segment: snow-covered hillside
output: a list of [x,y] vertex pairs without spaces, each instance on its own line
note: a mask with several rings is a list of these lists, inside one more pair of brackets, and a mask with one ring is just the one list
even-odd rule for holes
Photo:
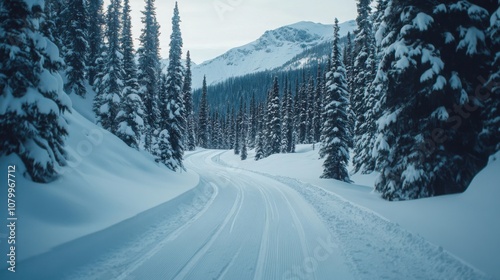
[[[200,64],[193,67],[193,88],[201,88],[203,76],[206,75],[208,85],[223,81],[228,78],[276,68],[281,66],[305,50],[327,41],[333,40],[333,25],[309,22],[300,22],[295,24],[290,25],[266,32],[257,40],[246,45],[232,49],[218,57]],[[349,32],[353,32],[356,27],[356,21],[350,21],[340,24],[340,36],[343,37]]]
[[[60,170],[61,178],[48,184],[34,183],[23,176],[25,169],[19,157],[15,154],[1,158],[0,163],[0,180],[7,182],[7,166],[15,166],[15,185],[16,217],[18,217],[17,237],[17,260],[23,260],[48,251],[62,244],[109,227],[187,192],[198,184],[198,176],[192,172],[176,173],[163,166],[158,166],[151,155],[132,149],[115,136],[92,123],[87,118],[93,119],[91,103],[93,92],[90,92],[86,100],[72,94],[73,112],[66,115],[69,122],[69,134],[66,147],[69,156],[68,165]],[[2,198],[0,204],[1,210],[7,210],[7,189],[3,188]],[[0,252],[7,252],[7,243],[0,237]],[[2,211],[2,219],[7,222],[7,211]],[[6,262],[2,261],[1,268],[5,268]],[[7,257],[2,253],[3,260]]]

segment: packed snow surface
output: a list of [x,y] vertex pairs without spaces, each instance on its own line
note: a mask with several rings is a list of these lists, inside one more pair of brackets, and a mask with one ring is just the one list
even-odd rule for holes
[[[368,187],[343,183],[333,180],[320,180],[321,163],[311,145],[297,147],[297,154],[275,155],[257,162],[253,160],[254,152],[250,151],[248,160],[242,161],[230,151],[200,150],[188,153],[184,160],[189,173],[175,174],[148,163],[144,156],[137,153],[131,162],[117,155],[111,160],[92,158],[93,169],[84,163],[72,176],[64,176],[64,180],[46,186],[36,185],[21,179],[18,184],[26,189],[22,194],[24,213],[18,213],[26,225],[19,228],[19,244],[33,245],[37,242],[47,243],[46,238],[52,237],[52,246],[41,248],[29,258],[23,258],[15,274],[8,274],[9,279],[491,279],[500,276],[494,262],[498,260],[500,228],[496,219],[499,208],[494,202],[497,192],[491,179],[498,177],[498,161],[494,161],[478,176],[469,190],[461,195],[394,203],[384,201]],[[359,184],[372,184],[375,175],[352,177]],[[121,144],[113,141],[107,148],[117,151]],[[40,238],[31,244],[28,238]],[[109,226],[102,229],[105,219]],[[106,153],[104,149],[95,154]],[[71,239],[68,232],[74,232]]]

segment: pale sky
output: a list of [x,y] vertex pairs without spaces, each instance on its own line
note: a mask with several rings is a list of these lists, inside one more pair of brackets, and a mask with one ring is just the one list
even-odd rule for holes
[[[301,21],[310,21],[328,24],[333,23],[336,16],[341,23],[356,18],[356,0],[350,0],[178,0],[181,21],[181,30],[184,44],[183,58],[188,50],[190,50],[192,60],[197,64],[222,54],[232,48],[240,46],[255,40],[261,36],[265,31]],[[160,42],[161,46],[161,56],[167,59],[171,29],[171,21],[175,0],[156,0],[157,18],[161,26]],[[135,46],[137,50],[139,37],[142,26],[141,19],[145,0],[131,0],[133,30],[135,41]],[[105,11],[110,0],[105,0]]]

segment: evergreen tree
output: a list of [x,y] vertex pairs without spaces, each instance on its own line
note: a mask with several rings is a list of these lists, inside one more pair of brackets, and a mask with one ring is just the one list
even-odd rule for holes
[[367,123],[372,121],[366,118],[368,109],[366,102],[368,98],[366,95],[367,89],[373,80],[374,69],[372,69],[373,64],[371,59],[374,51],[372,26],[371,17],[371,0],[360,0],[357,5],[358,15],[356,20],[358,27],[356,31],[354,43],[354,51],[355,55],[352,73],[353,75],[353,88],[351,102],[356,118],[354,134],[354,152],[353,163],[355,172],[365,169],[363,167],[368,159],[367,155],[368,150],[366,137],[371,137],[367,128]]
[[66,71],[67,81],[65,88],[68,93],[74,93],[82,97],[86,95],[85,83],[86,69],[87,55],[89,47],[88,40],[88,13],[86,4],[84,0],[73,0],[68,2],[68,10],[70,14],[67,33],[68,52],[67,50],[65,60],[67,66]]
[[320,141],[321,131],[321,121],[322,103],[324,86],[322,76],[323,76],[320,65],[318,65],[316,87],[314,95],[313,106],[312,127],[312,131],[311,133],[314,144],[315,143]]
[[321,178],[337,179],[341,181],[350,182],[347,166],[349,161],[349,155],[348,144],[349,140],[348,121],[348,114],[346,110],[349,103],[349,98],[348,87],[346,79],[346,72],[341,57],[339,45],[339,32],[338,19],[335,18],[332,68],[327,75],[327,82],[326,86],[329,103],[325,107],[326,116],[324,128],[322,132],[324,141],[322,144],[322,152],[326,157],[323,165],[324,169]]
[[302,84],[298,87],[297,100],[296,105],[299,105],[296,108],[298,116],[298,143],[303,144],[307,144],[307,114],[308,116],[307,109],[307,89],[306,85],[305,74],[303,76],[303,80]]
[[157,122],[160,118],[158,99],[159,87],[160,82],[159,78],[160,74],[159,39],[159,25],[156,19],[155,0],[145,0],[146,4],[145,9],[142,13],[143,14],[142,21],[144,25],[140,37],[140,46],[138,50],[139,61],[138,74],[138,81],[140,86],[139,93],[144,104],[145,125],[144,138],[145,149],[151,152],[154,139],[155,131],[158,129]]
[[248,142],[248,147],[252,150],[255,146],[255,140],[257,133],[257,126],[256,128],[257,121],[257,117],[256,112],[257,108],[256,107],[255,94],[252,94],[250,104],[248,124],[248,130],[247,134]]
[[207,131],[208,123],[208,114],[207,93],[207,89],[206,78],[204,75],[202,90],[202,95],[199,109],[198,124],[198,145],[203,148],[208,148],[208,129]]
[[31,179],[36,182],[49,182],[57,178],[59,167],[65,165],[65,138],[68,134],[68,128],[64,113],[71,108],[71,101],[64,92],[62,79],[58,72],[63,63],[56,45],[45,36],[39,28],[43,26],[44,16],[43,7],[37,2],[22,0],[4,0],[0,5],[0,81],[0,97],[2,108],[0,112],[0,156],[17,154],[23,162]]
[[62,40],[62,31],[59,25],[57,24],[61,24],[61,12],[63,5],[62,0],[46,0],[45,3],[44,14],[45,18],[40,24],[40,31],[59,48],[63,45]]
[[275,77],[273,81],[273,85],[271,90],[270,90],[268,103],[267,108],[267,126],[268,124],[267,133],[267,138],[269,149],[267,155],[280,153],[281,139],[281,126],[280,105],[279,86],[277,77]]
[[241,160],[246,160],[248,155],[247,150],[247,126],[246,107],[246,103],[244,103],[244,104],[240,109],[240,130],[239,134],[241,146],[240,155]]
[[240,154],[241,146],[241,142],[240,144],[241,139],[242,123],[243,103],[241,99],[240,102],[240,106],[236,119],[234,126],[235,128],[235,135],[234,153],[235,155],[239,155]]
[[88,0],[88,44],[87,74],[87,77],[90,85],[94,85],[94,82],[99,71],[98,61],[102,53],[103,37],[103,26],[105,22],[103,12],[103,0]]
[[[174,14],[172,18],[172,33],[170,39],[169,64],[167,69],[166,78],[165,91],[160,94],[161,99],[159,103],[163,105],[160,110],[162,118],[160,126],[162,130],[167,129],[169,133],[171,144],[173,150],[170,154],[174,157],[166,163],[167,167],[174,171],[178,169],[184,169],[183,164],[184,145],[183,140],[185,136],[186,125],[183,90],[184,71],[181,60],[183,43],[180,28],[180,19],[177,1],[174,8]],[[164,153],[164,151],[159,152]]]
[[478,136],[483,129],[481,114],[477,109],[481,106],[480,98],[472,95],[475,89],[482,86],[476,77],[487,75],[491,53],[488,47],[485,31],[489,23],[489,12],[497,9],[497,4],[475,1],[450,1],[445,3],[389,1],[382,25],[390,31],[382,40],[385,51],[379,69],[387,78],[387,89],[381,99],[382,116],[378,121],[378,132],[375,153],[381,174],[376,183],[376,190],[380,191],[383,197],[390,200],[414,199],[435,195],[460,192],[464,191],[476,173],[487,164],[488,153],[482,150]]
[[491,46],[490,45],[492,59],[491,60],[490,72],[488,81],[484,84],[485,90],[490,95],[485,103],[487,106],[483,112],[483,117],[485,121],[485,127],[480,135],[483,147],[489,154],[493,154],[500,149],[500,69],[500,2],[499,2],[496,10],[492,10],[490,18],[490,25],[487,31],[488,36]]
[[313,123],[315,104],[315,88],[314,79],[312,75],[310,75],[307,83],[306,92],[306,113],[307,111],[306,119],[307,117],[306,126],[306,144],[310,144],[314,142],[314,128]]
[[287,80],[285,83],[285,90],[282,103],[282,132],[281,153],[293,153],[295,149],[294,148],[295,143],[293,137],[293,103],[291,93],[291,89],[289,85]]
[[262,129],[261,131],[259,131],[256,142],[256,149],[255,160],[257,161],[261,159],[265,158],[264,147],[264,138]]
[[120,107],[120,103],[122,102],[123,78],[124,73],[123,68],[123,55],[121,51],[119,36],[121,29],[120,15],[121,5],[121,0],[112,0],[108,7],[107,20],[107,39],[108,43],[107,50],[107,57],[105,57],[103,73],[99,75],[103,78],[100,81],[100,88],[97,92],[94,102],[97,123],[101,125],[105,129],[113,133],[116,133],[117,123],[116,117]]
[[185,141],[186,149],[189,151],[194,151],[196,146],[195,135],[195,128],[193,108],[192,89],[192,81],[191,62],[190,53],[188,50],[186,58],[186,72],[184,78],[183,88],[184,104],[185,109],[186,129],[185,137],[186,137]]
[[123,51],[124,83],[122,94],[122,102],[120,105],[120,110],[117,114],[116,119],[117,122],[116,135],[132,148],[139,149],[142,132],[144,129],[144,105],[138,93],[139,86],[137,80],[137,69],[134,54],[131,25],[130,10],[129,0],[124,0],[122,19],[122,23],[121,50]]

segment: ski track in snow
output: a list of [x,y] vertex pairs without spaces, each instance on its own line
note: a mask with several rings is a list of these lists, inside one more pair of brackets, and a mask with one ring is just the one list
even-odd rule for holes
[[[208,150],[191,154],[185,159],[185,164],[200,174],[200,183],[198,187],[182,196],[103,231],[59,247],[50,252],[31,259],[25,263],[31,268],[23,271],[21,262],[15,279],[233,279],[446,279],[484,279],[488,278],[441,248],[387,220],[377,214],[356,205],[331,192],[290,178],[274,176],[233,167],[222,161],[219,156],[225,151],[212,151]],[[66,263],[54,267],[46,265],[50,259],[66,259]],[[89,252],[78,255],[85,247],[90,247]]]

